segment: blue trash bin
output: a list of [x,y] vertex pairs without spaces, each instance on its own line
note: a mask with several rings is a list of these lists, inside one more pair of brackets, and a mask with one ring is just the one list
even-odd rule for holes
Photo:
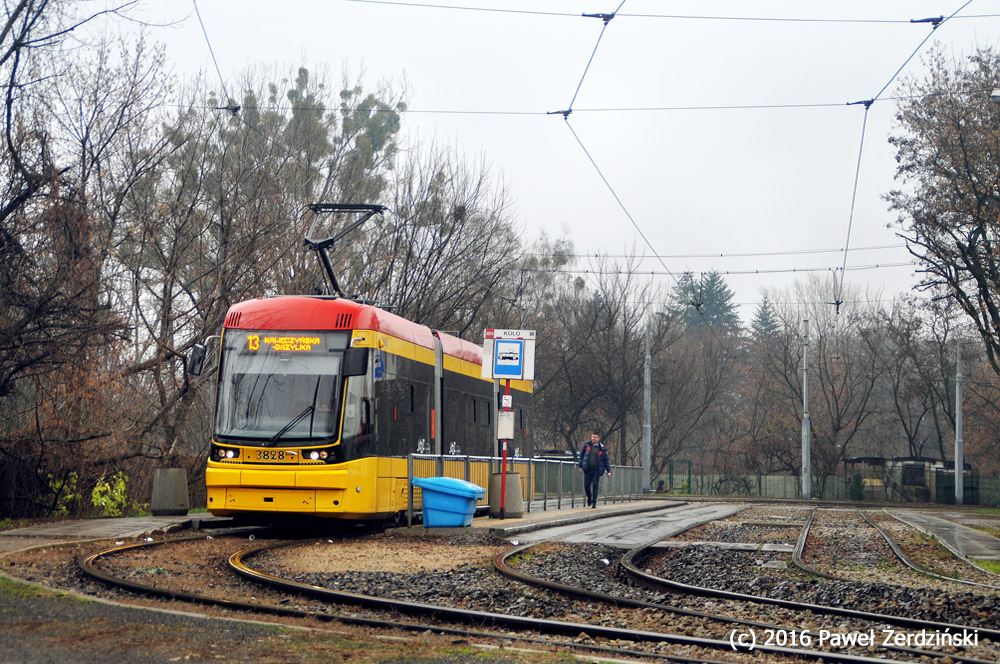
[[486,490],[473,483],[459,479],[443,477],[433,477],[429,478],[413,478],[413,485],[422,489],[423,522],[425,527],[462,527],[471,525],[477,501],[485,496]]

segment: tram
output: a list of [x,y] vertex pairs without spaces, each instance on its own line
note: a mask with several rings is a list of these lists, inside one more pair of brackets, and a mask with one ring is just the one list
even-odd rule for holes
[[[481,377],[482,349],[474,344],[405,319],[369,304],[336,295],[262,297],[233,305],[227,313],[221,336],[213,430],[206,472],[207,506],[212,515],[296,514],[355,520],[378,520],[396,517],[407,509],[410,496],[408,460],[411,454],[445,457],[471,456],[484,466],[476,477],[488,477],[488,459],[497,452],[496,425],[497,382]],[[528,381],[511,381],[516,433],[511,445],[521,457],[532,456],[532,384]],[[453,477],[464,464],[450,464]]]

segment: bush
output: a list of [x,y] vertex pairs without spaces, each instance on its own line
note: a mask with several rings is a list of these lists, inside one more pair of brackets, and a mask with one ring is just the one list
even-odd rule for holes
[[855,473],[852,478],[849,490],[849,495],[852,500],[859,501],[864,500],[865,496],[862,475],[859,473]]
[[49,515],[60,516],[67,516],[69,513],[69,507],[74,501],[80,497],[76,492],[78,477],[76,472],[70,472],[62,479],[57,479],[51,474],[47,474],[46,478],[54,500],[51,504],[49,511]]
[[127,485],[129,478],[122,471],[118,472],[108,480],[103,477],[97,482],[91,494],[91,500],[94,506],[100,509],[102,516],[120,516],[124,514],[142,512],[149,506],[138,504],[131,500],[127,494]]

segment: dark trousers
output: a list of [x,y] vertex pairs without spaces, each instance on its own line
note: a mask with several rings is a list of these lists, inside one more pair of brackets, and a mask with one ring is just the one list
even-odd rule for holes
[[598,490],[600,478],[603,474],[603,470],[595,469],[591,470],[588,469],[584,471],[584,489],[587,500],[587,506],[596,505],[598,497]]

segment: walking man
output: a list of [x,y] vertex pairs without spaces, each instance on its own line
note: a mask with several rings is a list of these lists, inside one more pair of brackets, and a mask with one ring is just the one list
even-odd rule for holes
[[585,444],[581,452],[579,464],[580,470],[584,475],[584,488],[587,499],[587,505],[592,508],[596,507],[600,477],[606,472],[609,477],[611,476],[611,466],[608,456],[607,447],[601,442],[599,432],[593,431],[591,441]]

